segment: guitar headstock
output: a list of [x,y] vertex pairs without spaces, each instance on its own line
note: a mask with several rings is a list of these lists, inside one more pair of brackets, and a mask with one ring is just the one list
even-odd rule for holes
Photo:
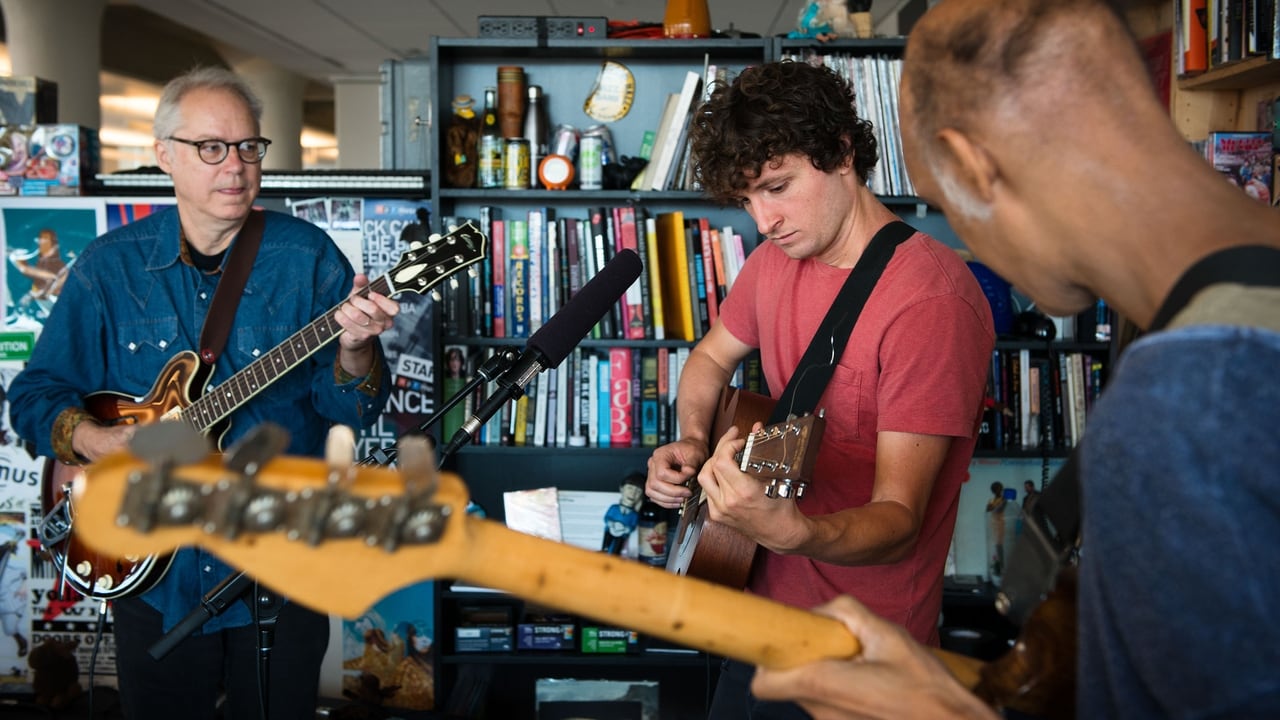
[[740,469],[751,476],[768,481],[765,490],[767,497],[801,497],[810,479],[826,422],[821,415],[805,415],[765,427],[748,435],[745,446],[740,456]]
[[468,221],[443,236],[432,236],[428,243],[412,247],[403,253],[400,259],[385,275],[392,294],[403,292],[425,293],[456,271],[478,263],[486,257],[488,240],[472,222]]
[[[118,558],[166,553],[184,546],[200,546],[290,597],[316,609],[354,617],[381,598],[410,581],[463,574],[467,561],[463,524],[468,497],[466,488],[454,474],[436,472],[428,442],[421,437],[402,440],[399,453],[400,470],[283,456],[234,462],[236,447],[225,456],[209,455],[200,460],[139,457],[137,451],[113,455],[89,466],[75,484],[75,530],[95,550]],[[334,565],[359,569],[360,581],[336,587],[332,575]],[[158,423],[140,428],[137,435],[145,436],[150,430],[183,423]]]

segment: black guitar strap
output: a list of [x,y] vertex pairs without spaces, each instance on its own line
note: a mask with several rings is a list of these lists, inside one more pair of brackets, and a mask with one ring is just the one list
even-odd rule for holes
[[800,416],[814,412],[841,356],[862,309],[897,247],[917,231],[902,220],[884,225],[875,235],[853,268],[812,339],[778,401],[766,425],[783,422],[790,416]]
[[213,366],[225,345],[233,319],[261,242],[265,221],[264,211],[252,210],[231,249],[202,328],[199,347],[199,358],[208,365]]
[[[1082,494],[1079,475],[1081,445],[1078,444],[1035,504],[1032,517],[1024,517],[1023,527],[1028,531],[1015,544],[1010,554],[1001,590],[997,597],[997,607],[1017,624],[1023,624],[1032,611],[1052,590],[1062,569],[1074,561],[1074,553],[1081,539]],[[1187,270],[1174,286],[1155,315],[1148,332],[1162,330],[1204,289],[1212,285],[1226,283],[1257,287],[1280,287],[1280,249],[1264,246],[1240,246],[1222,250],[1203,258]]]

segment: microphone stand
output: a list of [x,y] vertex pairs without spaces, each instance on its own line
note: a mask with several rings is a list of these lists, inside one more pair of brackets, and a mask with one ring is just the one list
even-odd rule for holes
[[[515,348],[503,348],[498,350],[477,369],[475,377],[470,379],[462,389],[447,399],[442,407],[413,431],[426,435],[432,425],[446,414],[481,384],[490,382],[502,375],[514,364],[519,355]],[[393,445],[388,447],[374,449],[358,464],[362,466],[379,465],[388,466],[396,462],[398,455],[398,449]],[[443,456],[438,459],[443,464]]]

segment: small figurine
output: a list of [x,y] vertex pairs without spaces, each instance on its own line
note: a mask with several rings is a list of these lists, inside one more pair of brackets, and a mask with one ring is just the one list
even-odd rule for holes
[[620,485],[620,495],[619,502],[610,506],[604,516],[605,530],[601,549],[609,554],[621,555],[629,537],[636,528],[639,520],[639,508],[644,499],[644,484],[645,476],[638,473],[632,473],[623,479]]
[[797,29],[788,33],[788,38],[813,38],[823,42],[842,37],[849,38],[871,38],[870,0],[812,0],[803,7],[797,19]]

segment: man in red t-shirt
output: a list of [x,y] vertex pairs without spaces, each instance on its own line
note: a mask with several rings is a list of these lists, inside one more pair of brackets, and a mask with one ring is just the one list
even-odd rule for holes
[[[767,385],[776,397],[786,385],[841,287],[877,231],[898,219],[866,185],[878,155],[870,124],[856,116],[851,88],[829,69],[782,61],[747,69],[730,85],[718,87],[691,125],[691,148],[703,187],[713,198],[744,206],[766,241],[750,255],[721,308],[720,318],[691,352],[680,379],[678,401],[679,440],[657,449],[650,461],[646,492],[657,503],[675,508],[691,493],[685,483],[696,474],[712,520],[735,528],[761,545],[748,586],[751,592],[808,609],[842,594],[854,595],[884,617],[907,628],[917,640],[936,645],[943,570],[955,522],[958,496],[976,440],[994,335],[990,307],[975,278],[955,251],[919,232],[899,245],[866,303],[817,407],[825,411],[826,427],[810,486],[798,503],[765,498],[761,482],[740,471],[733,455],[745,446],[742,436],[709,437],[718,398],[738,363],[758,348]],[[730,661],[721,672],[711,718],[803,718],[797,706],[757,702],[746,689],[753,668]]]

